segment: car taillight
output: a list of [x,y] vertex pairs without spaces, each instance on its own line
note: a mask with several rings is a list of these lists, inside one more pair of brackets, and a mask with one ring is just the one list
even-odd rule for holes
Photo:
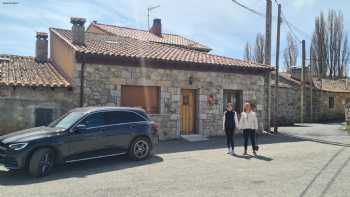
[[159,125],[153,122],[151,122],[150,126],[151,126],[153,136],[154,135],[158,135]]

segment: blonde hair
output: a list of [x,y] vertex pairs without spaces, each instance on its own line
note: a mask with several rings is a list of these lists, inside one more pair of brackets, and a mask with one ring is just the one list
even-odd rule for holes
[[[251,104],[248,102],[246,102],[243,107],[243,111],[245,112],[251,112],[252,110]],[[249,111],[248,110],[249,108]]]

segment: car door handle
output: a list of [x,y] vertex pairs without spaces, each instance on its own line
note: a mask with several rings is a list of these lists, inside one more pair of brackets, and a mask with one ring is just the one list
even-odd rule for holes
[[133,129],[137,126],[133,124],[131,125],[129,125],[130,130],[131,129]]

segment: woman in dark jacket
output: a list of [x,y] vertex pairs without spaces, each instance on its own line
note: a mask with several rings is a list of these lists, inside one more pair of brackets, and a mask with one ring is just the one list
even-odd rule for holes
[[227,107],[223,117],[223,128],[226,134],[227,144],[228,150],[228,154],[234,154],[234,134],[235,128],[238,128],[238,122],[237,113],[234,111],[233,110],[232,103],[227,103]]

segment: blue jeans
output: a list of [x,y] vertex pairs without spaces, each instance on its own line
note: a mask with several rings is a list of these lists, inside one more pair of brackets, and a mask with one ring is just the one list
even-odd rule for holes
[[231,147],[233,151],[234,147],[234,128],[226,128],[225,130],[227,142],[227,146],[230,150]]
[[253,129],[245,129],[243,130],[244,142],[244,147],[246,151],[247,149],[248,143],[248,139],[250,138],[253,151],[256,144],[255,139],[255,130]]

